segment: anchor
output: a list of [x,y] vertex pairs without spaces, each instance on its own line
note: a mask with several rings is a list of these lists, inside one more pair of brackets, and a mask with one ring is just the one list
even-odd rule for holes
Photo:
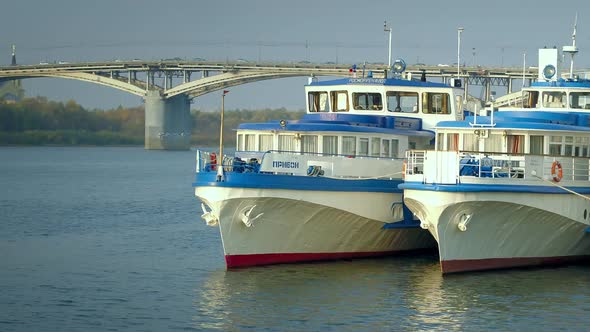
[[218,219],[212,212],[212,210],[210,211],[208,211],[203,203],[202,202],[201,206],[203,213],[201,216],[205,221],[208,226],[216,226],[219,224],[219,220]]
[[250,227],[252,226],[254,221],[263,215],[265,213],[261,213],[256,216],[252,218],[250,218],[250,216],[253,210],[256,206],[257,205],[252,205],[254,206],[249,206],[243,209],[239,214],[242,222],[243,222],[246,227]]

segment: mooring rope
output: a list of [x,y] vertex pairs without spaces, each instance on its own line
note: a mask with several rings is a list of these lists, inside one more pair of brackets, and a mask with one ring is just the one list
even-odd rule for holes
[[535,172],[532,172],[531,174],[532,176],[542,180],[543,181],[550,183],[550,184],[559,188],[563,190],[578,196],[583,198],[587,200],[590,200],[590,197],[585,196],[581,194],[567,188],[556,183],[541,177],[537,176]]

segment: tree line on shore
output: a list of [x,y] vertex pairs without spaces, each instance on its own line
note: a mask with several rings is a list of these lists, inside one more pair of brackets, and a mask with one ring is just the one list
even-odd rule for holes
[[[104,110],[97,109],[87,110],[74,101],[62,102],[49,101],[46,97],[26,98],[16,103],[0,103],[0,145],[144,145],[145,115],[143,105],[136,107],[125,108],[120,106],[114,109]],[[226,110],[224,117],[224,140],[228,146],[235,145],[235,129],[240,123],[249,122],[265,122],[270,120],[291,119],[296,119],[302,116],[302,111],[293,112],[283,108],[277,109],[245,110]],[[208,112],[197,110],[191,110],[192,124],[192,133],[191,144],[198,146],[216,146],[219,141],[219,134],[220,116],[219,112]]]

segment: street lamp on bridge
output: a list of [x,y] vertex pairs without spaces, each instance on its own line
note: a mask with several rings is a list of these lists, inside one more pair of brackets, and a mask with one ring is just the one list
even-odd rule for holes
[[460,74],[460,56],[461,38],[461,34],[464,30],[464,28],[463,27],[459,27],[457,31],[458,31],[458,40],[457,59],[457,74],[458,78]]

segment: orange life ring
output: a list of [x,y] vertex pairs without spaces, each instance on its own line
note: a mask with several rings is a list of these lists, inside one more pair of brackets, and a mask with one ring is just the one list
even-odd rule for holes
[[551,168],[551,175],[552,177],[554,182],[560,182],[563,176],[563,172],[561,164],[560,165],[559,161],[554,161]]
[[211,170],[214,170],[214,172],[217,168],[217,157],[215,152],[211,152],[210,157],[210,162]]

